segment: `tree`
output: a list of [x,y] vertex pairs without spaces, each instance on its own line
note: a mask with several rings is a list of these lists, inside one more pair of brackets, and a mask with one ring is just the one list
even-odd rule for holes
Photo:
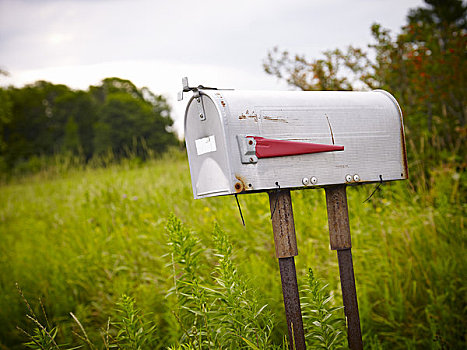
[[[406,24],[399,35],[393,37],[390,31],[375,23],[371,29],[375,43],[369,46],[369,51],[349,46],[345,52],[338,49],[324,52],[324,58],[310,60],[302,56],[292,56],[286,51],[281,52],[276,48],[271,51],[263,64],[266,72],[286,81],[291,85],[303,90],[322,90],[385,89],[393,93],[400,103],[404,113],[407,137],[409,141],[409,157],[421,160],[429,170],[429,163],[437,163],[449,160],[459,163],[465,160],[466,120],[465,111],[467,91],[466,77],[467,65],[465,48],[467,43],[466,17],[467,7],[459,0],[425,0],[427,7],[413,9],[409,11]],[[432,147],[426,148],[426,143]]]
[[171,128],[173,121],[170,117],[170,107],[163,96],[156,95],[147,88],[138,89],[132,82],[118,78],[106,78],[97,86],[91,86],[88,91],[73,90],[64,85],[56,85],[42,80],[20,88],[10,87],[0,90],[0,168],[10,169],[34,156],[49,156],[57,153],[66,152],[80,153],[88,160],[94,155],[110,150],[120,157],[136,154],[145,157],[150,150],[160,154],[170,145],[179,144]]
[[70,116],[65,126],[64,133],[63,150],[74,153],[78,153],[81,147],[78,130],[78,125],[75,120],[73,116]]
[[[10,96],[8,90],[0,87],[0,172],[4,172],[7,168],[7,164],[4,155],[5,154],[7,145],[4,139],[4,131],[7,125],[11,120],[11,114],[12,104]],[[7,76],[8,74],[7,72],[0,70],[0,76]]]
[[110,149],[118,155],[124,156],[128,149],[142,156],[146,153],[144,146],[158,153],[162,153],[168,146],[177,144],[177,140],[170,128],[173,124],[170,114],[170,108],[164,97],[153,94],[148,88],[139,89],[130,81],[117,78],[108,78],[103,80],[100,86],[90,87],[90,91],[99,105],[98,110],[99,117],[94,125],[95,133],[94,143],[96,154],[102,153]]
[[6,145],[3,155],[9,167],[12,167],[17,161],[24,161],[35,155],[41,155],[52,154],[59,151],[58,142],[62,137],[64,128],[66,121],[62,114],[56,113],[56,100],[61,96],[71,91],[66,85],[56,85],[43,81],[39,81],[35,83],[21,88],[9,87],[8,92],[11,103],[11,120],[3,127],[3,138]]
[[74,148],[75,154],[79,149],[85,157],[87,159],[91,158],[94,152],[94,131],[93,126],[97,119],[98,107],[97,103],[89,93],[85,91],[77,90],[79,91],[71,91],[57,98],[56,103],[55,114],[60,116],[61,120],[65,121],[63,132],[58,142],[60,146],[60,149],[69,149],[69,141],[70,134],[67,134],[67,123],[71,123],[70,118],[76,123],[76,132],[78,140],[72,142],[79,144],[79,148]]

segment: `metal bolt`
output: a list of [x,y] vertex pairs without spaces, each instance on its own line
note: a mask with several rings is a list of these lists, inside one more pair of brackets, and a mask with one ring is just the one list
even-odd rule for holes
[[302,179],[303,186],[304,185],[308,185],[309,183],[309,179],[305,177]]
[[346,180],[346,182],[352,182],[352,178],[353,179],[351,175],[349,174],[347,174],[345,178]]
[[359,175],[357,174],[355,174],[353,178],[355,182],[358,182],[360,179]]
[[252,164],[254,161],[255,160],[251,157],[250,156],[249,160]]
[[318,181],[319,180],[315,177],[311,177],[310,180],[311,184],[315,185]]

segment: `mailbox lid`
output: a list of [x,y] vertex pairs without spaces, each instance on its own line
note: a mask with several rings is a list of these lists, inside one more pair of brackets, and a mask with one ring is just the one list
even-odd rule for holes
[[[368,92],[316,91],[311,92],[297,91],[239,91],[223,90],[211,91],[202,91],[204,98],[212,102],[215,107],[205,114],[213,113],[212,118],[221,121],[222,127],[218,134],[223,136],[226,165],[221,165],[227,180],[229,189],[221,194],[228,194],[246,191],[259,191],[277,188],[299,188],[344,183],[360,183],[398,180],[408,178],[402,118],[402,114],[396,101],[389,93],[380,90]],[[239,137],[256,136],[272,139],[328,145],[343,145],[345,150],[339,152],[308,154],[260,159],[250,164],[242,163],[242,151],[239,144]],[[191,101],[187,109],[186,118],[197,116],[195,107]],[[201,130],[210,129],[205,122],[196,120]],[[194,192],[196,198],[210,196]],[[185,132],[188,141],[192,136],[187,128]],[[350,175],[352,180],[348,181]]]
[[205,94],[201,94],[198,100],[192,97],[188,104],[185,115],[185,138],[189,162],[193,193],[195,198],[232,194],[231,188],[232,186],[230,179],[231,172],[226,141],[224,121],[221,116],[215,101]]

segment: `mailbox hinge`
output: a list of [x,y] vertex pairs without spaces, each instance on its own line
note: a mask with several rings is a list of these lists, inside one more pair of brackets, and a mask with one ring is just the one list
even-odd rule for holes
[[[200,85],[196,87],[190,87],[188,83],[188,79],[189,78],[186,77],[182,78],[182,80],[183,89],[178,94],[178,101],[182,101],[183,99],[183,93],[186,92],[193,91],[193,96],[195,99],[197,104],[199,115],[200,120],[204,121],[206,118],[203,101],[200,92],[202,90],[219,90],[218,88],[208,87],[206,87],[202,85]],[[231,89],[221,89],[224,90],[233,90]]]
[[186,92],[193,91],[193,96],[196,102],[198,108],[199,116],[200,120],[204,121],[206,118],[203,101],[202,97],[200,93],[200,90],[204,89],[211,90],[217,90],[217,88],[211,88],[200,85],[197,87],[190,87],[188,83],[188,79],[189,78],[185,77],[182,80],[183,89],[178,95],[178,99],[179,101],[183,100],[183,93]]
[[206,120],[206,117],[202,97],[199,90],[197,89],[195,90],[193,90],[193,96],[196,102],[198,108],[198,112],[200,120],[202,121]]

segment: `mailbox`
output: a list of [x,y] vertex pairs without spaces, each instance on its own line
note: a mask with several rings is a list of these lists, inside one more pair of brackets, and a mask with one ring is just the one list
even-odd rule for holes
[[402,113],[398,103],[392,95],[382,89],[369,92],[339,91],[241,91],[204,88],[190,88],[185,84],[184,91],[192,90],[194,94],[188,103],[185,114],[185,135],[194,197],[199,198],[255,191],[263,191],[281,188],[299,189],[336,184],[354,184],[407,179],[408,175]]

